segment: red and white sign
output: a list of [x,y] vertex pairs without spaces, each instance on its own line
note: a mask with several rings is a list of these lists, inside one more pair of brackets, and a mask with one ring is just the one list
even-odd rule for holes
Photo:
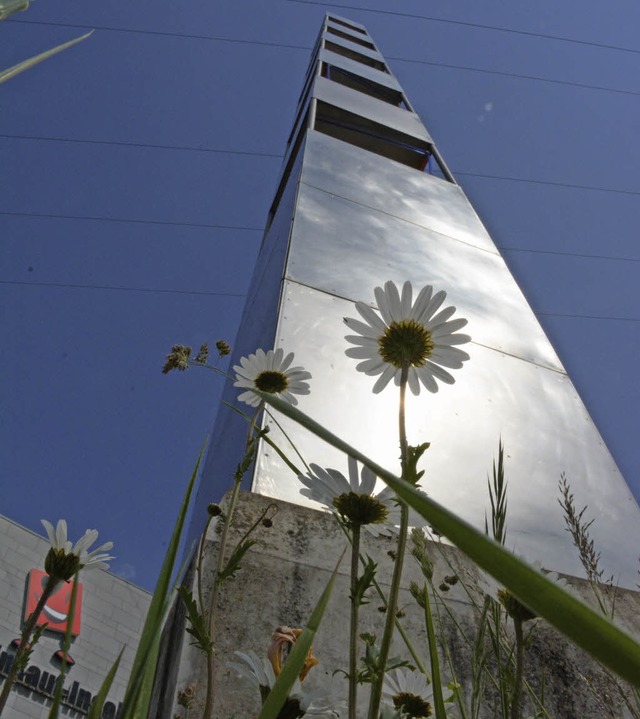
[[[47,631],[66,633],[71,604],[73,581],[59,583],[45,605],[37,621],[37,625],[47,624]],[[42,570],[32,569],[28,578],[27,598],[24,617],[25,621],[30,614],[35,610],[49,576]],[[75,608],[71,632],[75,636],[80,635],[83,585],[79,583],[77,591]]]

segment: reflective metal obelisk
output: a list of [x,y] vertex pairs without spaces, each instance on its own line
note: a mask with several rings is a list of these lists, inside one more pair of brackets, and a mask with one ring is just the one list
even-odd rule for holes
[[[374,302],[373,289],[390,279],[400,286],[407,279],[418,289],[427,284],[448,291],[447,301],[470,321],[466,329],[474,341],[464,347],[472,357],[455,375],[456,384],[409,398],[407,421],[410,444],[432,442],[420,466],[426,470],[421,486],[435,499],[481,528],[488,505],[487,478],[501,437],[505,445],[509,508],[507,546],[548,568],[581,575],[557,499],[560,474],[566,474],[580,507],[587,503],[596,521],[591,529],[605,569],[625,586],[635,586],[640,536],[640,510],[548,340],[488,234],[364,27],[332,15],[325,19],[304,83],[233,358],[276,347],[295,352],[295,363],[312,372],[311,396],[300,398],[299,408],[390,470],[398,472],[397,389],[392,384],[379,395],[372,394],[373,379],[355,371],[356,361],[346,357],[344,316],[356,316],[354,301]],[[221,408],[203,472],[197,512],[224,493],[241,455],[247,428],[242,419],[225,407]],[[300,483],[278,454],[263,443],[249,485],[252,491],[297,503],[310,504],[299,492]],[[308,461],[346,471],[345,457],[288,421],[278,418],[295,446],[295,451],[271,421],[273,439],[299,464],[296,450]],[[192,534],[200,533],[205,523],[197,514]],[[237,391],[228,387],[226,399],[234,403]]]

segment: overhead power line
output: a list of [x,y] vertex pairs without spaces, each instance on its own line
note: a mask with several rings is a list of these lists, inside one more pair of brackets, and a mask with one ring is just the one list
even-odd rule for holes
[[[166,222],[150,220],[130,220],[122,218],[111,218],[88,216],[58,215],[42,213],[28,213],[0,211],[0,215],[54,219],[102,221],[111,222],[152,224],[202,227],[220,229],[228,229],[236,231],[263,231],[263,229],[249,226],[207,225],[195,225],[191,223]],[[556,255],[589,259],[625,262],[640,263],[640,258],[590,254],[584,253],[511,247],[497,246],[498,250],[502,252],[511,252],[530,253],[546,255]]]
[[[210,296],[242,298],[246,297],[246,293],[228,293],[188,290],[179,290],[159,288],[144,288],[125,286],[99,285],[68,283],[58,283],[29,281],[16,281],[0,279],[0,284],[20,286],[32,286],[71,289],[86,289],[120,291],[145,293],[168,294],[176,294]],[[559,313],[539,312],[534,311],[537,316],[572,318],[582,319],[616,321],[633,322],[640,322],[640,318],[636,318]]]
[[[284,156],[280,154],[234,150],[228,149],[173,145],[162,145],[131,142],[65,138],[45,136],[35,136],[0,134],[0,138],[83,144],[110,146],[144,148],[222,154],[229,154],[280,159]],[[475,173],[453,170],[453,174],[459,176],[543,185],[588,191],[594,191],[628,195],[640,195],[640,191],[570,183],[509,176],[504,176],[482,173]]]
[[122,286],[78,284],[31,281],[18,281],[4,280],[0,279],[0,284],[13,285],[34,286],[56,288],[90,289],[120,291],[146,293],[195,295],[206,296],[231,297],[244,298],[247,293],[210,292],[206,291],[186,290],[181,290],[157,288],[146,288]]
[[560,313],[538,312],[534,310],[534,314],[539,317],[555,317],[579,319],[602,320],[610,321],[633,322],[640,322],[640,318],[634,318],[611,316],[602,316],[588,315],[564,313]]
[[576,82],[510,72],[477,68],[469,66],[464,66],[445,63],[403,58],[401,57],[386,56],[388,60],[396,62],[401,62],[426,65],[438,67],[479,73],[526,80],[601,91],[636,96],[640,96],[640,92]]
[[282,159],[282,154],[226,149],[222,149],[199,146],[158,144],[107,140],[81,139],[48,136],[5,134],[0,134],[0,138],[9,139],[31,140],[51,142],[99,145],[122,147],[131,147],[147,149],[160,149],[202,153],[225,154]]
[[396,11],[366,8],[359,6],[326,2],[319,0],[286,0],[286,1],[304,5],[313,5],[354,10],[362,12],[415,19],[420,19],[438,23],[461,26],[538,38],[619,51],[640,54],[640,50],[626,47],[568,37],[502,27],[478,23],[436,17]]
[[[262,46],[310,51],[313,47],[309,45],[297,45],[282,43],[207,35],[193,34],[104,26],[95,26],[76,24],[26,20],[12,20],[18,24],[28,24],[45,25],[81,29],[96,29],[113,32],[173,37]],[[478,73],[573,87],[636,96],[640,96],[640,92],[590,84],[544,77],[458,65],[446,63],[399,57],[387,56],[388,60]]]
[[640,263],[640,258],[602,255],[596,255],[583,253],[535,249],[517,248],[498,246],[497,248],[502,252],[515,252],[539,254],[565,256],[570,257],[574,257],[612,261]]
[[500,176],[482,173],[474,173],[452,170],[453,174],[457,176],[462,176],[505,181],[545,185],[590,191],[607,192],[628,195],[640,195],[640,191],[614,188],[609,188],[598,186],[582,185],[570,183],[533,179],[513,177],[514,176]]
[[91,25],[46,21],[37,21],[25,19],[13,19],[9,21],[18,24],[27,24],[51,26],[75,28],[80,29],[97,29],[112,32],[181,38],[188,39],[206,40],[233,43],[238,44],[245,44],[267,46],[309,51],[312,46],[304,45],[298,45],[265,41],[251,40],[236,38],[228,38],[220,36],[163,31],[96,25]]
[[19,212],[7,211],[0,211],[0,215],[12,216],[74,220],[84,220],[106,222],[124,223],[187,227],[232,230],[258,231],[263,232],[265,227],[240,226],[202,223],[167,221],[143,219],[131,218],[121,218],[100,216],[80,215],[67,215],[48,213]]

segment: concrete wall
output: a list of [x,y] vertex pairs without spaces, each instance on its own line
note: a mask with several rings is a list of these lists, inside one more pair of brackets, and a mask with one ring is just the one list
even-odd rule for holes
[[[142,627],[150,601],[150,593],[104,570],[93,570],[80,573],[80,581],[84,586],[81,632],[72,642],[70,653],[76,664],[68,671],[64,686],[72,690],[76,682],[76,702],[80,689],[95,695],[120,652],[124,648],[122,659],[108,698],[117,711],[118,703],[122,700]],[[43,569],[49,545],[46,539],[0,516],[0,651],[13,655],[10,643],[21,635],[27,577],[31,569]],[[18,685],[13,689],[4,714],[8,717],[38,719],[47,717],[51,701],[41,692]],[[42,673],[58,676],[60,666],[52,657],[62,646],[63,635],[45,631],[28,662]],[[64,713],[73,717],[83,717],[83,712],[68,708]]]
[[[265,653],[275,626],[304,627],[347,542],[334,519],[328,514],[254,494],[242,494],[240,500],[229,547],[233,546],[271,502],[278,508],[271,528],[259,526],[254,537],[260,541],[244,558],[240,572],[222,590],[217,610],[216,655],[216,719],[225,719],[258,716],[259,695],[226,666],[236,650]],[[623,717],[614,692],[600,669],[579,650],[570,645],[540,619],[532,632],[526,655],[526,679],[538,689],[544,673],[544,699],[549,716],[558,719],[599,719],[604,716]],[[331,677],[334,670],[346,670],[349,620],[348,579],[349,555],[343,558],[331,602],[312,650],[322,663],[313,669],[305,683],[310,688],[322,686],[344,700],[347,684],[339,677]],[[459,681],[469,697],[470,683],[469,649],[456,624],[474,639],[478,614],[460,582],[446,594],[446,606],[452,616],[442,616],[441,631],[448,639]],[[427,643],[422,612],[407,590],[410,580],[422,581],[416,563],[408,556],[403,579],[404,587],[399,604],[404,614],[403,621],[420,656],[427,660]],[[470,586],[475,585],[476,571],[454,547],[432,544],[436,586],[447,575],[457,574]],[[205,665],[200,654],[185,640],[181,662],[177,670],[177,690],[195,684],[197,693],[194,708],[200,707],[206,690]],[[387,590],[393,564],[388,554],[396,546],[394,540],[382,537],[375,539],[365,533],[363,551],[379,562],[378,581]],[[626,630],[640,636],[640,594],[620,589],[617,599],[617,618]],[[379,610],[382,603],[370,592],[371,603],[363,608],[361,630],[381,635],[384,616]],[[212,584],[217,554],[218,535],[215,529],[209,532],[203,576],[207,594]],[[587,582],[571,577],[571,585],[586,598],[590,596]],[[408,657],[406,648],[398,638],[391,653]],[[530,703],[525,703],[524,717],[535,715]],[[171,713],[161,716],[186,715],[177,705]],[[491,701],[487,696],[485,716],[492,716]],[[606,713],[595,697],[600,697],[607,707]],[[587,677],[595,691],[589,690]]]

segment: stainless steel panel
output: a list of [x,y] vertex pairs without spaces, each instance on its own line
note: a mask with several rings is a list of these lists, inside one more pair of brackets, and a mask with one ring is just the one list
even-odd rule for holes
[[326,31],[331,29],[349,36],[349,37],[355,44],[359,44],[358,41],[359,40],[375,45],[372,38],[368,34],[364,35],[352,29],[334,22],[333,22],[328,18],[324,32],[325,36],[330,38],[334,34]]
[[[263,239],[246,302],[237,338],[233,341],[230,368],[239,362],[240,357],[253,353],[259,348],[273,349],[280,306],[283,274],[291,229],[291,221],[294,211],[304,147],[301,147],[269,230]],[[221,402],[236,403],[238,392],[229,381],[225,387],[217,414],[211,440],[202,466],[200,485],[197,493],[186,546],[195,541],[203,530],[207,519],[206,511],[208,503],[219,501],[229,487],[237,464],[241,460],[247,432],[247,422]],[[239,403],[241,409],[248,414],[253,410],[246,405]],[[252,478],[251,471],[246,477],[247,488],[251,486]]]
[[365,33],[367,37],[370,37],[365,27],[359,23],[352,20],[353,19],[343,17],[338,15],[333,12],[329,13],[331,14],[327,13],[327,19],[332,18],[340,20],[349,24],[350,25],[360,28]]
[[402,89],[399,83],[393,75],[367,66],[326,49],[320,49],[319,56],[320,60],[334,66],[338,67],[382,85],[396,90],[402,93]]
[[[637,579],[637,553],[640,542],[640,511],[566,374],[560,373],[475,344],[467,345],[471,358],[461,370],[455,371],[456,384],[443,387],[438,394],[423,393],[408,400],[407,423],[410,443],[432,442],[421,465],[427,471],[422,485],[432,497],[481,529],[488,504],[486,481],[501,436],[506,448],[506,472],[509,484],[508,547],[551,569],[578,575],[582,573],[556,500],[558,479],[565,471],[580,505],[589,504],[589,514],[598,518],[591,530],[607,571],[614,572],[624,586],[633,586]],[[372,395],[373,379],[355,371],[356,361],[346,357],[343,316],[357,316],[351,302],[287,281],[275,345],[296,353],[296,361],[312,373],[310,396],[300,398],[299,408],[392,471],[398,471],[397,388],[390,386],[379,395]],[[300,494],[299,481],[270,447],[260,448],[254,491],[301,504],[314,505]],[[344,470],[346,462],[338,452],[281,417],[281,423],[306,461]],[[275,427],[271,432],[295,463],[299,461]],[[474,337],[476,328],[470,323],[469,331]],[[362,299],[369,299],[372,286]]]
[[[367,41],[373,43],[373,40],[363,27],[362,30],[364,30],[364,34],[345,26],[332,21],[333,18],[327,17],[326,27],[330,27],[341,32],[347,33],[355,38]],[[343,20],[351,25],[355,24],[348,20]]]
[[457,185],[418,171],[315,131],[309,131],[302,182],[371,208],[376,209],[480,248],[497,253],[495,246],[486,230],[461,189]]
[[286,273],[287,278],[348,299],[373,302],[373,288],[390,279],[400,284],[408,279],[418,288],[428,284],[448,292],[448,302],[459,308],[460,313],[468,319],[474,339],[479,343],[558,370],[562,369],[561,363],[501,257],[377,210],[346,200],[336,195],[302,184],[300,188]]
[[376,50],[372,50],[363,46],[345,39],[336,35],[324,32],[323,35],[324,40],[341,46],[365,56],[386,64],[383,56]]
[[410,136],[428,142],[432,141],[419,118],[415,113],[395,106],[322,77],[317,77],[313,93],[316,98],[365,118],[396,130]]

